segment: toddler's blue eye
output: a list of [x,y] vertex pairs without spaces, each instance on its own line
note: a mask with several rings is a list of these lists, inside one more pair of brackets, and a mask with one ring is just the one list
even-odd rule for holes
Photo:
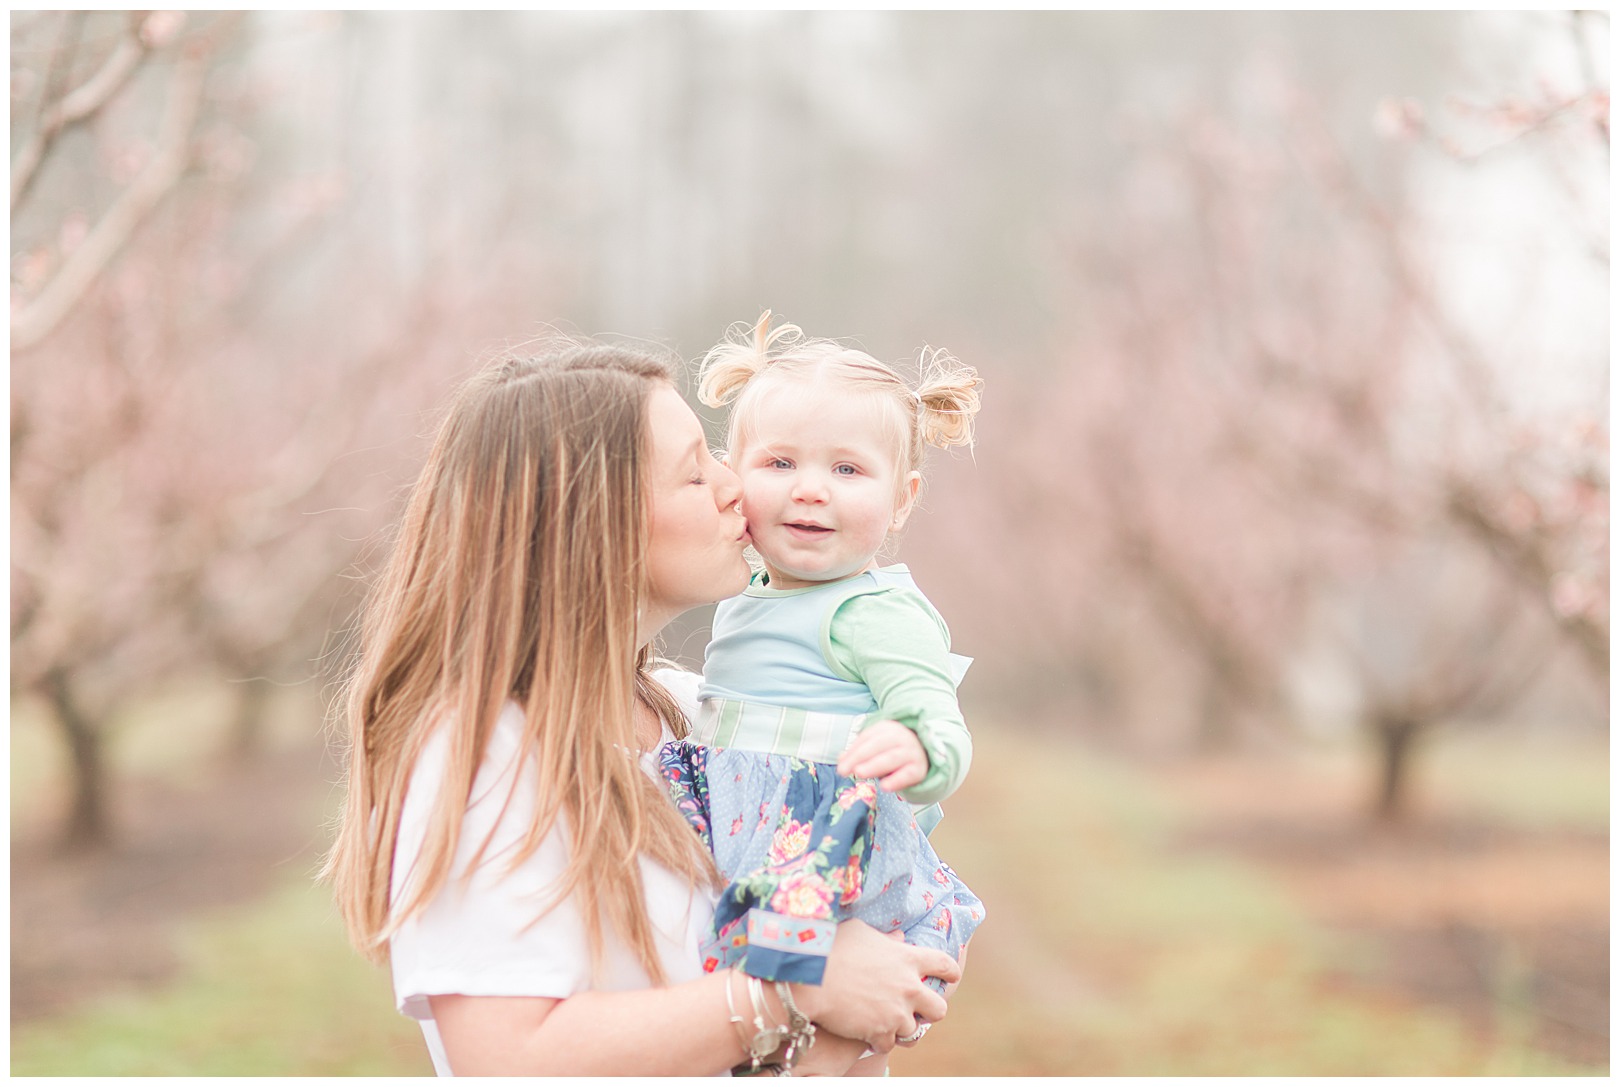
[[782,458],[778,458],[771,461],[770,467],[783,470],[792,468],[792,463]]
[[853,475],[857,473],[857,469],[852,465],[844,464],[836,467],[835,472],[845,475]]

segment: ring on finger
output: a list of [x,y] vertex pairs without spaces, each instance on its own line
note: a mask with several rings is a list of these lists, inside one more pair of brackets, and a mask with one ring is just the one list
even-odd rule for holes
[[897,1042],[909,1044],[919,1041],[928,1031],[931,1027],[932,1023],[924,1021],[919,1024],[916,1030],[910,1034],[903,1036],[897,1038]]

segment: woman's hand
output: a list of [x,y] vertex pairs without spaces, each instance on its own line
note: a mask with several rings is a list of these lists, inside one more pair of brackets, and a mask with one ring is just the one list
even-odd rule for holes
[[880,933],[862,921],[850,920],[840,923],[821,986],[794,985],[794,999],[806,1016],[831,1032],[863,1041],[879,1053],[893,1049],[897,1037],[913,1033],[916,1015],[933,1023],[946,1017],[947,1001],[923,983],[924,976],[935,976],[949,983],[960,980],[960,967],[950,955],[942,951],[909,945]]

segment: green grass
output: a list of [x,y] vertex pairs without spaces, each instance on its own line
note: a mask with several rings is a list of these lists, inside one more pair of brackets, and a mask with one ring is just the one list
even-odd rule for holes
[[[1482,1038],[1450,1012],[1334,978],[1329,967],[1362,950],[1325,932],[1263,873],[1235,859],[1184,851],[1175,842],[1193,815],[1143,773],[1074,746],[1016,736],[986,724],[977,731],[975,769],[934,838],[939,850],[986,900],[990,916],[975,943],[949,1018],[920,1047],[892,1058],[896,1075],[1516,1075],[1605,1074],[1607,1067],[1575,1067],[1528,1046],[1528,1024],[1501,1021],[1493,1038]],[[243,908],[177,924],[183,970],[162,988],[105,996],[53,1020],[17,1026],[10,1037],[14,1075],[405,1075],[431,1072],[418,1029],[393,1010],[387,971],[367,965],[349,948],[325,890],[297,882]],[[1607,759],[1565,749],[1478,739],[1429,751],[1422,781],[1438,793],[1489,814],[1545,826],[1607,827]],[[133,729],[127,742],[182,765],[188,742],[183,728],[165,734],[155,723]],[[14,782],[20,743],[14,731]]]
[[891,1059],[895,1074],[1116,1075],[1501,1075],[1604,1074],[1607,1068],[1577,1067],[1530,1049],[1512,1023],[1501,1023],[1495,1039],[1482,1039],[1452,1013],[1331,980],[1329,965],[1345,951],[1260,871],[1239,862],[1176,850],[1171,836],[1190,816],[1143,775],[1086,753],[986,730],[976,736],[975,769],[934,838],[939,850],[986,900],[989,917],[973,943],[965,982],[953,1000],[951,1015],[922,1046]]
[[111,994],[50,1022],[14,1026],[11,1033],[12,1075],[231,1076],[274,1075],[431,1075],[419,1028],[393,1010],[388,972],[364,962],[349,948],[327,890],[301,883],[286,887],[259,903],[186,926],[181,941],[182,975],[159,990]]

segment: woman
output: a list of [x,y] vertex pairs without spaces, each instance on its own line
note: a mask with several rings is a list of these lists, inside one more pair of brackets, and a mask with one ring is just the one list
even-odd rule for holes
[[[823,985],[772,988],[725,971],[703,975],[696,951],[711,916],[717,879],[712,860],[654,779],[651,762],[661,742],[687,732],[681,705],[649,670],[651,639],[680,612],[739,593],[748,580],[738,479],[710,455],[700,423],[675,390],[661,358],[616,347],[578,347],[535,359],[506,359],[480,373],[456,396],[409,501],[395,549],[369,603],[345,709],[351,738],[346,811],[327,867],[354,944],[375,959],[391,958],[399,1007],[420,1021],[440,1074],[717,1074],[743,1061],[776,1026],[810,1021],[881,1051],[947,1009],[921,977],[959,978],[951,956],[895,942],[854,921],[839,927]],[[690,700],[696,677],[660,672]]]

